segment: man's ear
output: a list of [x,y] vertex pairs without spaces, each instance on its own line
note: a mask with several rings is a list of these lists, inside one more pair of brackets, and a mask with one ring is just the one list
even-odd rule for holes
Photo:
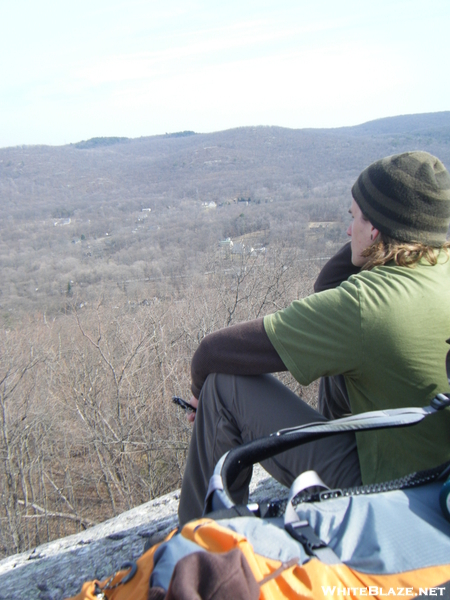
[[371,232],[371,240],[376,240],[376,239],[380,233],[378,229],[377,229],[373,226],[372,225]]

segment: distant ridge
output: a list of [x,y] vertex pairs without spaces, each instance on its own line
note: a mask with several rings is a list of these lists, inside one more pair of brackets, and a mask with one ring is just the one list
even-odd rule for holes
[[346,127],[336,128],[329,130],[338,133],[361,135],[400,134],[409,134],[445,128],[450,128],[450,111],[441,111],[443,112],[403,115],[383,118],[370,121],[359,125]]
[[213,132],[200,133],[190,130],[132,138],[113,136],[95,137],[85,140],[60,146],[55,146],[44,144],[4,147],[0,151],[12,149],[38,149],[52,148],[101,149],[111,146],[126,146],[130,143],[151,143],[169,139],[173,140],[191,138],[206,139],[235,135],[241,138],[248,133],[258,134],[272,132],[280,136],[284,134],[289,136],[296,135],[315,135],[319,138],[326,135],[358,138],[362,137],[385,136],[431,135],[441,142],[450,143],[450,110],[431,113],[408,114],[381,118],[356,125],[332,128],[291,128],[274,125],[244,126]]
[[171,133],[167,133],[166,132],[165,137],[172,137],[176,138],[181,137],[186,137],[194,135],[196,135],[196,132],[188,130],[179,132]]
[[270,130],[282,132],[299,132],[338,135],[348,135],[356,137],[386,135],[412,135],[432,133],[438,133],[438,137],[444,136],[450,140],[450,111],[440,111],[442,112],[411,114],[380,118],[357,125],[333,128],[290,128],[274,126],[247,126],[221,131],[202,134],[189,130],[152,136],[143,136],[139,138],[117,137],[96,137],[68,145],[80,149],[92,149],[132,142],[172,138],[184,138],[193,136],[206,137],[234,132],[242,134],[247,131]]
[[[96,137],[85,140],[69,145],[79,149],[90,149],[114,145],[137,140],[136,138],[120,137]],[[196,132],[192,131],[180,131],[182,132],[167,133],[162,136],[149,136],[152,137],[179,138],[196,135]]]
[[78,149],[87,149],[99,147],[104,146],[109,146],[130,141],[130,138],[124,137],[95,137],[88,140],[79,142],[71,145]]

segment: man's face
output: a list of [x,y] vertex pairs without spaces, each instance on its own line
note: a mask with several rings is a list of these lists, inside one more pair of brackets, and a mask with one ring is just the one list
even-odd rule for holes
[[378,232],[364,216],[356,201],[353,199],[349,212],[352,216],[352,221],[348,227],[347,234],[351,237],[352,263],[356,266],[362,266],[369,260],[360,254],[363,251],[372,244]]

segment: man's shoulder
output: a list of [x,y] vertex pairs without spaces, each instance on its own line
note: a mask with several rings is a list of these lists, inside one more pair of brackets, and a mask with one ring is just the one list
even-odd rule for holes
[[400,286],[401,290],[406,290],[411,286],[431,286],[438,285],[440,289],[442,287],[450,287],[450,259],[439,261],[436,265],[432,265],[428,262],[423,260],[414,266],[410,267],[398,266],[392,261],[386,265],[376,267],[371,270],[362,270],[357,274],[350,276],[348,280],[342,283],[340,287],[350,289],[355,286],[361,292],[372,290],[385,286],[393,288]]
[[373,325],[387,332],[398,327],[402,323],[414,321],[420,314],[423,321],[425,314],[432,316],[433,320],[444,320],[450,317],[450,304],[448,300],[450,293],[450,264],[439,264],[435,266],[428,265],[418,265],[414,268],[389,265],[375,268],[369,271],[362,271],[358,274],[352,276],[337,289],[339,295],[329,300],[337,303],[341,302],[346,311],[350,304],[350,298],[357,306],[362,325],[366,327]]

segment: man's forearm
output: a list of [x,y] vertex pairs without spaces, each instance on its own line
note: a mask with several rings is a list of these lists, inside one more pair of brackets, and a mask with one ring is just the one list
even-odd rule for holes
[[219,330],[210,334],[204,338],[194,355],[191,363],[192,393],[197,399],[205,380],[210,373],[220,373],[240,375],[256,375],[264,373],[270,373],[287,370],[284,364],[268,338],[264,328],[263,319],[261,318]]
[[354,266],[351,261],[352,251],[350,242],[342,247],[322,268],[314,284],[314,292],[318,292],[337,287],[351,276],[360,272],[360,267]]

